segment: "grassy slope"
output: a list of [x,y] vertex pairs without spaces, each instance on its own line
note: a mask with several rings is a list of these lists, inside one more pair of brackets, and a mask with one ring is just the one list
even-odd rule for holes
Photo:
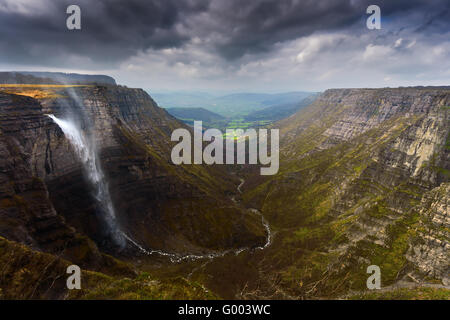
[[113,276],[87,270],[82,270],[81,281],[82,290],[67,290],[66,285],[67,274],[66,269],[72,263],[57,256],[33,250],[25,246],[0,237],[0,299],[153,299],[210,299],[215,297],[200,285],[179,277],[163,280],[157,280],[147,273],[141,273],[133,277],[129,277],[117,275]]

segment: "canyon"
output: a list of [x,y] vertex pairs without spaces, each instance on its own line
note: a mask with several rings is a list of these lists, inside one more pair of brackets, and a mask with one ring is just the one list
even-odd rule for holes
[[[450,87],[430,87],[363,89],[329,89],[295,114],[272,124],[271,128],[280,129],[280,171],[272,176],[260,176],[258,166],[240,165],[174,165],[170,157],[174,143],[170,138],[173,131],[180,128],[193,132],[191,128],[167,113],[145,91],[112,84],[33,85],[0,85],[0,296],[4,298],[70,298],[162,299],[185,298],[208,299],[222,298],[237,299],[265,298],[270,299],[356,298],[401,297],[424,298],[448,297],[450,282],[449,258],[450,148]],[[115,242],[102,214],[102,202],[94,196],[98,187],[90,178],[76,149],[63,128],[69,121],[96,150],[94,160],[106,182],[98,190],[107,188],[117,224],[125,236],[124,244]],[[83,289],[69,292],[65,289],[65,266],[77,263],[83,270]],[[365,289],[367,265],[380,265],[383,291],[368,293]]]

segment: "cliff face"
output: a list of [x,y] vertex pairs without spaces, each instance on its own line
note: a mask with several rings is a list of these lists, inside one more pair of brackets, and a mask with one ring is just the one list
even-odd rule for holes
[[[402,279],[434,280],[448,286],[449,239],[448,218],[448,186],[450,179],[450,90],[446,88],[400,88],[396,89],[356,89],[326,90],[312,105],[289,118],[274,125],[282,130],[280,174],[267,180],[249,179],[244,197],[249,204],[258,205],[270,222],[282,230],[277,243],[285,254],[307,249],[309,253],[295,254],[290,266],[286,263],[283,271],[285,284],[293,293],[301,295],[319,295],[365,289],[366,267],[372,263],[381,267],[383,285],[393,284]],[[301,280],[303,287],[296,285]],[[314,265],[312,272],[307,270]]]
[[[102,225],[97,216],[96,202],[92,196],[78,157],[60,129],[46,114],[53,114],[58,117],[76,119],[87,132],[95,135],[103,169],[107,178],[119,223],[126,233],[145,248],[158,249],[185,254],[190,253],[258,245],[265,242],[265,232],[259,218],[243,211],[230,203],[225,194],[235,191],[233,181],[216,168],[201,168],[194,166],[175,166],[170,163],[170,135],[173,129],[184,126],[155,104],[153,100],[142,90],[119,87],[82,86],[65,88],[55,87],[45,94],[38,94],[39,102],[31,98],[10,94],[2,94],[1,119],[2,137],[5,141],[2,146],[4,167],[10,169],[10,174],[5,176],[3,185],[7,187],[23,177],[14,176],[23,172],[34,184],[27,182],[27,193],[40,190],[42,194],[35,195],[35,200],[40,209],[32,208],[33,216],[41,209],[44,218],[51,216],[52,221],[42,222],[49,229],[51,224],[58,234],[66,232],[86,235],[104,248],[108,248],[106,236],[102,231]],[[36,242],[45,234],[39,230],[18,233],[5,224],[0,235],[25,243],[36,243],[37,247],[45,249]],[[28,89],[18,88],[8,88],[8,92],[29,95]],[[22,230],[25,223],[13,217],[10,222]],[[14,192],[8,189],[4,194],[9,199],[14,197]],[[15,159],[20,157],[22,169],[17,171],[19,161]],[[47,241],[54,244],[53,238]]]
[[68,258],[84,267],[100,269],[106,262],[94,243],[86,237],[84,237],[67,224],[62,216],[57,213],[49,197],[48,190],[43,179],[37,175],[34,158],[39,154],[43,157],[42,165],[48,165],[50,152],[48,140],[56,138],[53,124],[48,117],[44,116],[41,106],[36,100],[26,97],[12,95],[0,94],[0,212],[0,234],[9,239],[26,244],[32,248],[42,250]]
[[[78,121],[87,134],[95,134],[102,167],[107,178],[121,229],[146,249],[157,249],[184,254],[260,245],[265,242],[265,230],[259,218],[236,207],[227,198],[228,193],[234,191],[234,182],[217,168],[178,167],[169,163],[171,129],[183,126],[157,106],[144,91],[113,86],[108,87],[88,86],[77,87],[57,86],[35,87],[23,86],[0,88],[0,263],[2,270],[0,277],[0,298],[15,299],[65,299],[70,298],[166,299],[215,298],[207,290],[182,278],[158,280],[145,273],[137,274],[133,267],[103,252],[117,254],[97,214],[98,203],[93,197],[81,163],[75,151],[58,126],[47,114]],[[69,293],[66,288],[66,267],[71,264],[78,264],[82,269],[83,288]],[[118,255],[132,257],[136,252],[136,248],[129,246]]]

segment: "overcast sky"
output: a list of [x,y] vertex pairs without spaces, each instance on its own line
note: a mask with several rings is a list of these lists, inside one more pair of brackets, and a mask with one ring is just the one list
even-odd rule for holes
[[[375,87],[421,85],[450,85],[450,0],[444,0],[270,0],[129,0],[125,1],[107,0],[0,0],[0,69],[4,71],[15,70],[79,72],[92,74],[103,73],[113,76],[120,84],[147,89],[151,92],[184,90],[207,91],[276,92],[293,91],[321,91],[328,88],[347,87]],[[69,31],[66,27],[66,7],[75,3],[81,7],[81,31]],[[382,30],[367,30],[366,25],[366,9],[371,3],[381,7]]]

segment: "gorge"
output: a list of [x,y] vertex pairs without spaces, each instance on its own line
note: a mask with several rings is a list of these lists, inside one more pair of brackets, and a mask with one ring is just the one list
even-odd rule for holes
[[[246,165],[175,165],[170,158],[173,143],[170,138],[175,129],[182,128],[192,133],[192,129],[167,113],[145,91],[111,84],[25,86],[0,84],[0,259],[3,271],[0,275],[0,296],[7,298],[159,298],[298,299],[352,297],[372,298],[399,295],[414,297],[449,296],[450,92],[449,87],[426,87],[363,89],[334,89],[323,92],[304,109],[270,126],[280,130],[280,171],[272,176],[261,176],[256,168]],[[83,289],[67,293],[62,276],[68,264],[78,264],[83,270]],[[373,263],[381,267],[383,292],[365,294],[366,268]]]

